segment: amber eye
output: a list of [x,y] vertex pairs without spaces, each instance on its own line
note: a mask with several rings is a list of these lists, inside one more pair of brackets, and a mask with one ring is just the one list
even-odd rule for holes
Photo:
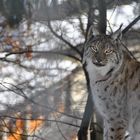
[[110,54],[114,51],[111,49],[107,49],[103,52],[106,54]]

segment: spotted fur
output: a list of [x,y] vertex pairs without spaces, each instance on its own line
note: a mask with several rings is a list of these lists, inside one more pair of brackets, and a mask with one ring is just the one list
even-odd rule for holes
[[97,36],[90,38],[86,44],[83,59],[90,78],[90,84],[92,92],[94,102],[97,109],[100,113],[104,121],[104,140],[124,140],[125,134],[127,130],[130,134],[132,140],[140,140],[140,63],[133,59],[125,49],[119,39],[114,39],[113,37],[105,35],[97,35]]

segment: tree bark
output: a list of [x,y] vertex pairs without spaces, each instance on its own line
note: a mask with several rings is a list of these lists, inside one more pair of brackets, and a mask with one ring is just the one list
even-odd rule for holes
[[[88,11],[88,3],[91,4],[89,3],[93,0],[87,0],[89,1],[83,0],[67,0],[60,4],[57,4],[54,10],[54,6],[48,6],[43,4],[43,5],[39,7],[37,6],[35,6],[39,8],[37,9],[38,8],[34,8],[32,12],[33,15],[32,19],[36,21],[48,21],[48,17],[47,19],[46,13],[48,14],[50,19],[49,20],[63,20],[67,18],[72,18],[70,17],[80,15],[85,12],[87,13]],[[133,2],[139,2],[135,0],[124,0],[115,4],[118,5],[127,5],[132,3]],[[111,0],[106,0],[107,5],[107,9],[112,9],[114,6],[115,2]],[[96,0],[94,0],[95,5],[97,3],[99,2]],[[40,4],[44,2],[42,1],[37,5],[42,5]],[[96,6],[97,5],[93,6],[96,7]]]

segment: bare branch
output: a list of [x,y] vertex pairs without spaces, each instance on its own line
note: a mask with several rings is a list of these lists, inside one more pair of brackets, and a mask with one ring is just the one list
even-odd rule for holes
[[57,34],[53,29],[51,25],[50,21],[48,21],[48,27],[55,37],[56,37],[65,43],[72,49],[75,51],[81,56],[82,54],[78,49],[65,39],[64,40],[63,36]]
[[0,116],[0,118],[1,120],[5,118],[16,120],[20,119],[21,120],[25,120],[23,121],[27,120],[31,120],[32,122],[32,120],[41,121],[47,121],[57,123],[55,122],[64,124],[69,125],[74,127],[78,127],[79,129],[80,126],[67,122],[55,119],[54,120],[52,119],[41,118],[31,119],[20,117],[16,117],[5,115],[4,115]]
[[0,59],[0,60],[8,63],[12,63],[16,65],[18,65],[23,68],[26,69],[27,69],[29,68],[21,64],[17,61],[15,60],[16,61],[12,60],[9,60],[4,57],[3,57],[1,58]]
[[19,132],[14,132],[1,130],[0,131],[1,132],[9,134],[12,134],[15,139],[15,140],[19,140],[13,135],[16,134],[20,136],[23,136],[32,138],[35,137],[42,140],[47,140],[45,139],[40,137],[34,134],[34,135],[23,134],[17,133]]
[[50,51],[52,50],[48,51],[43,51],[29,50],[20,50],[22,51],[11,52],[7,53],[4,58],[10,56],[11,55],[22,54],[31,53],[35,53],[48,54],[62,55],[73,58],[74,59],[81,62],[81,60],[77,57],[71,54],[68,53],[70,52],[57,50]]
[[124,34],[134,25],[140,20],[140,15],[132,21],[122,32],[122,34]]
[[[49,106],[41,104],[28,97],[23,91],[23,90],[18,87],[15,85],[10,83],[4,82],[2,83],[0,83],[1,86],[2,84],[2,86],[15,94],[20,96],[34,104],[44,108],[45,109],[53,111],[51,112],[56,112],[60,114],[64,115],[68,117],[74,118],[80,120],[81,120],[81,118],[76,116],[71,115],[64,112],[61,112]],[[15,89],[10,88],[5,85],[4,84],[4,83],[8,84],[15,88]]]
[[[56,121],[56,125],[60,133],[64,140],[67,140],[65,136],[61,130],[58,123]],[[56,120],[56,117],[55,118]]]

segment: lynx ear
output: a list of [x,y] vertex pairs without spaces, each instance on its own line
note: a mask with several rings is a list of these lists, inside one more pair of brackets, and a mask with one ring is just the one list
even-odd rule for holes
[[91,25],[88,30],[87,37],[88,41],[93,35],[93,37],[99,35],[99,30],[98,32],[97,27],[96,29],[94,25]]
[[122,37],[122,30],[121,32],[122,23],[119,28],[120,29],[118,29],[112,34],[112,38],[115,40],[123,38]]

